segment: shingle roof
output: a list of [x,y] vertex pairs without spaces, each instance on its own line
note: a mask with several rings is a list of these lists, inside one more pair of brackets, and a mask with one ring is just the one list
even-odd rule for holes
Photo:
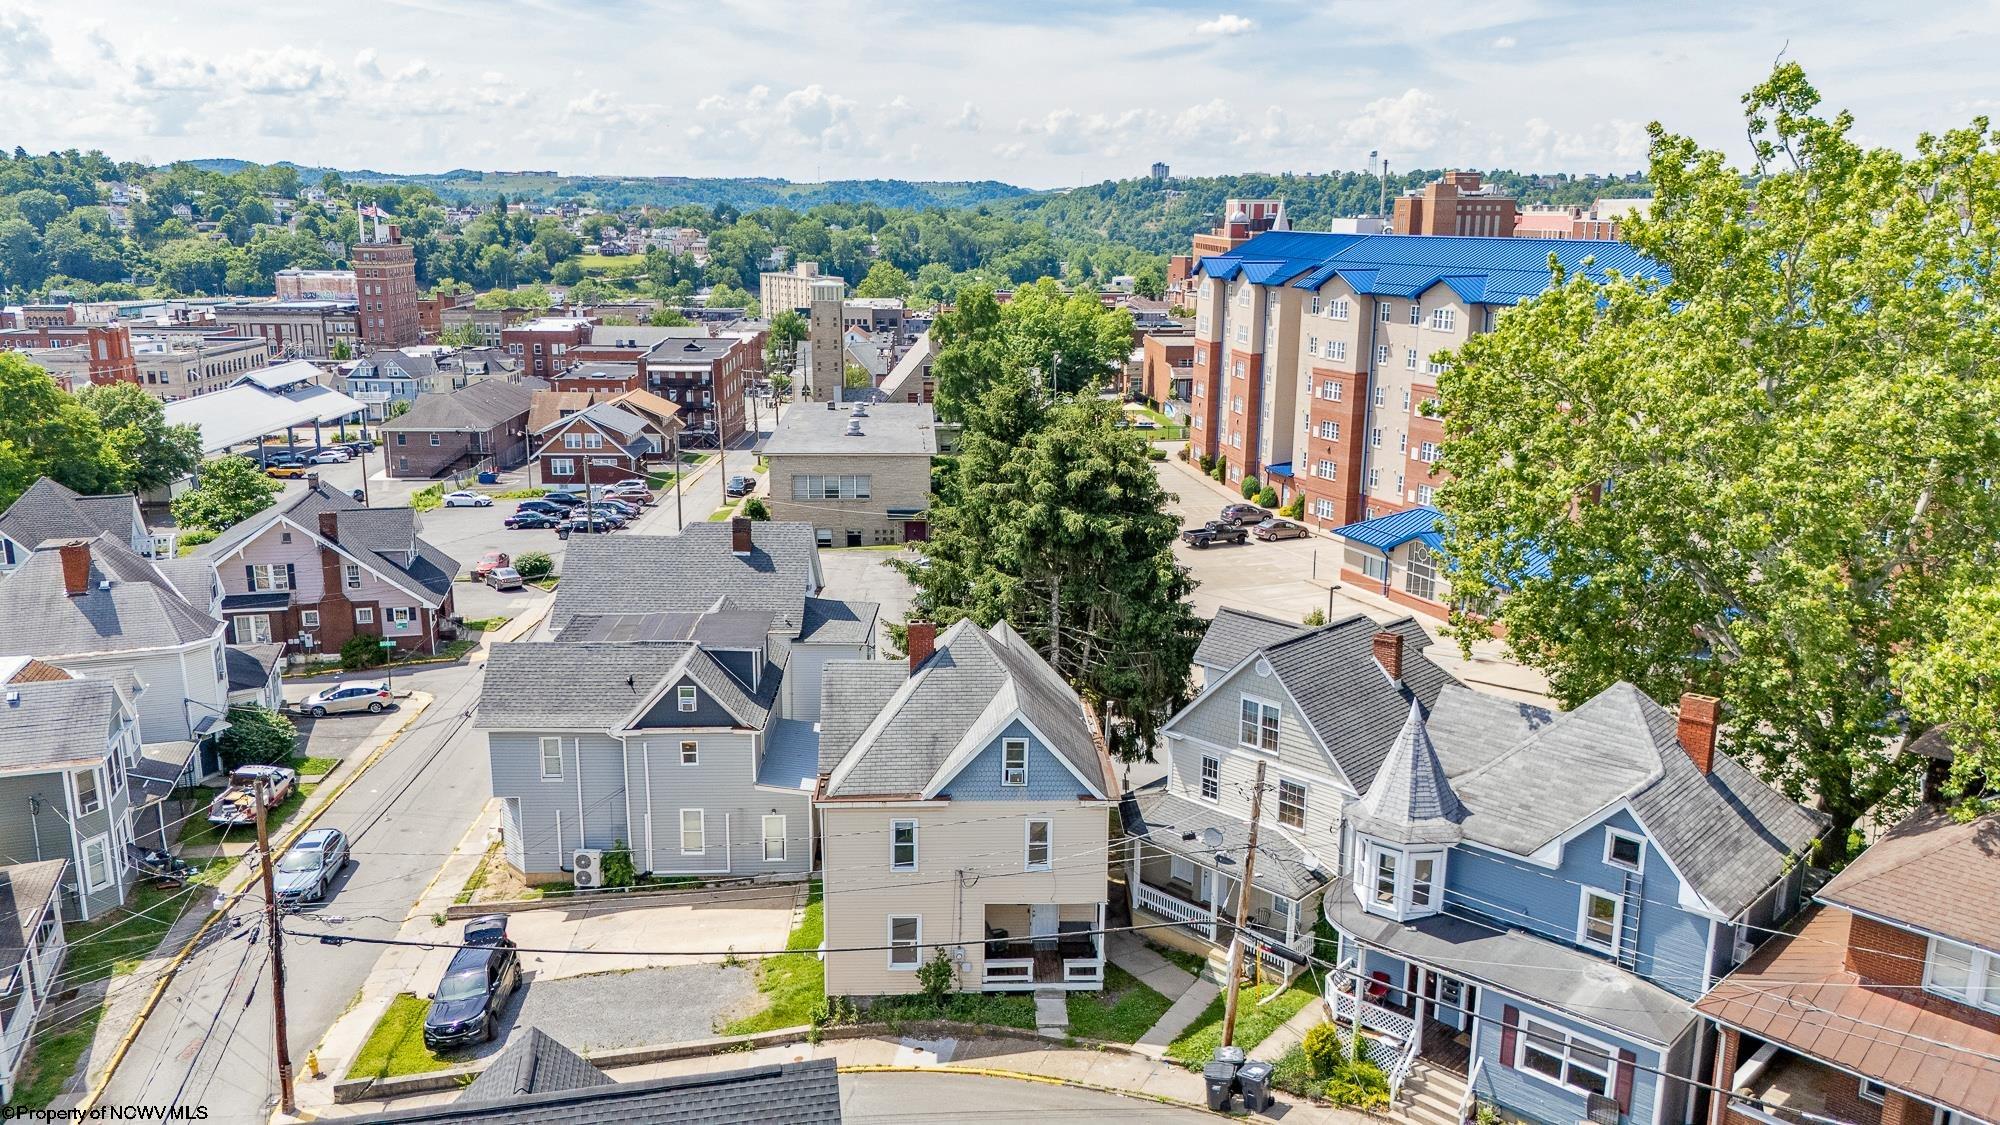
[[1202,637],[1193,658],[1194,663],[1204,667],[1230,669],[1257,650],[1306,632],[1308,627],[1244,610],[1224,606],[1219,608]]
[[[1219,851],[1240,866],[1242,856],[1247,855],[1249,821],[1211,806],[1174,795],[1165,788],[1165,779],[1159,779],[1123,796],[1119,807],[1125,834],[1143,838],[1156,847],[1208,863]],[[1331,851],[1323,856],[1310,851],[1286,830],[1267,825],[1258,842],[1258,857],[1252,884],[1294,899],[1308,895],[1331,880],[1338,859]],[[1217,849],[1205,846],[1205,832],[1209,827],[1220,831],[1223,840]],[[1184,833],[1194,833],[1194,840],[1184,839]]]
[[472,1101],[463,1094],[451,1104],[352,1118],[356,1122],[382,1123],[474,1121],[510,1125],[592,1125],[610,1120],[630,1125],[738,1125],[750,1121],[763,1125],[840,1125],[841,1113],[837,1065],[831,1058],[758,1067]]
[[53,859],[41,861],[0,866],[0,977],[4,977],[20,964],[33,938],[40,919],[58,892],[61,876],[67,864],[67,860]]
[[154,559],[154,565],[191,606],[204,609],[212,603],[216,590],[216,579],[213,562],[193,555],[168,559]]
[[[1306,720],[1352,786],[1365,793],[1403,725],[1412,699],[1430,708],[1441,689],[1458,681],[1423,654],[1433,640],[1412,618],[1381,625],[1360,614],[1261,649],[1273,672],[1298,704]],[[1373,657],[1373,637],[1384,630],[1403,636],[1402,683],[1392,682]]]
[[1404,726],[1366,793],[1350,810],[1348,820],[1357,830],[1402,843],[1445,843],[1461,839],[1466,810],[1447,778],[1427,730],[1420,704],[1413,699]]
[[[428,604],[437,605],[449,591],[459,563],[416,534],[417,514],[408,507],[370,508],[338,489],[322,487],[303,490],[229,528],[208,543],[197,548],[193,556],[215,565],[281,518],[287,518],[313,536],[319,535],[319,514],[337,512],[338,547],[380,572],[387,580]],[[417,552],[413,560],[405,561],[412,544]]]
[[758,649],[764,646],[770,627],[769,614],[725,608],[707,612],[695,611],[628,614],[579,614],[570,618],[555,638],[561,642],[650,643],[686,641],[721,649]]
[[486,432],[517,417],[525,420],[535,393],[528,388],[502,380],[493,379],[474,382],[450,392],[419,394],[407,413],[381,424],[381,429],[388,432],[413,431]]
[[84,496],[45,476],[31,484],[0,516],[0,534],[31,550],[47,540],[89,538],[104,532],[129,545],[139,529],[136,499],[129,494],[97,496]]
[[907,664],[901,662],[867,661],[831,661],[822,670],[822,694],[818,769],[821,774],[829,773],[855,744],[908,678]]
[[817,589],[817,549],[813,528],[807,523],[757,522],[752,525],[752,552],[740,557],[732,553],[729,523],[695,523],[673,536],[582,537],[571,541],[549,621],[559,630],[572,615],[704,610],[726,595],[737,607],[770,613],[775,629],[796,630],[803,622],[805,599]]
[[269,681],[275,666],[282,659],[283,645],[267,644],[245,646],[225,645],[225,656],[228,678],[228,688],[230,692],[263,688]]
[[510,1037],[507,1046],[490,1060],[486,1067],[458,1097],[461,1103],[502,1102],[530,1094],[587,1089],[613,1085],[611,1078],[584,1058],[538,1028],[531,1027]]
[[37,551],[0,585],[0,653],[55,657],[176,646],[213,636],[221,625],[201,607],[192,606],[149,561],[133,554],[122,539],[104,533],[89,541],[91,556],[88,590],[72,598],[66,594],[59,551]]
[[799,632],[799,641],[805,643],[838,644],[862,644],[870,639],[880,610],[879,603],[838,599],[808,597],[803,604],[803,618]]
[[621,729],[627,718],[669,681],[689,676],[743,727],[761,730],[766,724],[781,674],[768,664],[753,694],[710,656],[691,643],[679,642],[617,644],[557,642],[506,643],[494,646],[488,659],[475,726],[488,729]]
[[2000,814],[1990,813],[1963,823],[1936,806],[1920,808],[1869,847],[1818,893],[1818,899],[2000,953]]
[[8,684],[0,701],[0,773],[34,772],[103,762],[107,756],[111,730],[122,704],[116,687],[106,679],[70,679]]

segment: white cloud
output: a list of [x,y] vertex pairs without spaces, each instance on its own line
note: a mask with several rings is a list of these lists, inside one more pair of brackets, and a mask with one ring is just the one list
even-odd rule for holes
[[365,47],[356,54],[353,65],[355,72],[366,78],[379,79],[383,78],[383,73],[379,65],[377,53],[373,47]]
[[1494,39],[1491,45],[1494,49],[1503,50],[1511,49],[1517,45],[1517,41],[1515,37],[1506,35],[1502,35]]
[[250,52],[236,61],[239,86],[248,93],[294,95],[318,89],[332,77],[335,68],[323,56],[296,48],[286,47],[273,52]]
[[1256,29],[1257,23],[1252,19],[1233,13],[1220,13],[1213,19],[1196,24],[1195,33],[1204,36],[1233,36],[1245,34]]
[[1430,94],[1414,86],[1398,96],[1375,99],[1342,123],[1341,136],[1349,144],[1396,154],[1404,165],[1430,157],[1442,157],[1446,163],[1474,163],[1478,158],[1458,148],[1475,133],[1471,123],[1451,112]]
[[982,116],[974,103],[967,101],[963,105],[959,113],[951,120],[950,125],[953,129],[968,133],[978,133],[982,126]]

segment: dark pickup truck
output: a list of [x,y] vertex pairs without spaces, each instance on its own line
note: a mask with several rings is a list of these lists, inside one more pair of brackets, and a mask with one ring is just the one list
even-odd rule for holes
[[1248,540],[1248,531],[1245,527],[1229,524],[1222,521],[1211,521],[1204,526],[1185,530],[1181,537],[1191,548],[1204,549],[1215,544],[1245,544]]

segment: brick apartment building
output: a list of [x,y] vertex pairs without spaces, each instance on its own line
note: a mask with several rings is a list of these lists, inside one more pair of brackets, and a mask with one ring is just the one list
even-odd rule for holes
[[386,475],[397,478],[435,478],[447,473],[468,471],[489,462],[495,468],[510,469],[521,465],[528,457],[528,420],[535,389],[496,378],[471,383],[452,391],[419,395],[409,411],[382,424]]
[[481,344],[490,347],[504,347],[502,335],[506,328],[534,319],[540,315],[540,310],[512,307],[497,309],[482,309],[473,304],[468,295],[456,303],[441,300],[438,305],[437,317],[440,332],[470,324],[478,330]]
[[574,363],[551,378],[553,389],[611,394],[643,389],[677,406],[683,430],[682,443],[690,448],[714,448],[718,427],[724,440],[733,441],[746,430],[744,396],[751,381],[763,373],[763,348],[769,329],[759,322],[739,322],[756,327],[738,332],[716,328],[601,325],[592,328],[588,344],[570,347],[566,358]]
[[236,335],[221,331],[143,327],[131,333],[139,384],[161,402],[174,402],[224,389],[248,372],[268,366],[272,357],[268,343],[260,337]]
[[358,305],[351,301],[303,300],[247,300],[219,302],[209,308],[215,324],[237,335],[263,338],[275,358],[326,361],[332,359],[336,346],[344,343],[351,354],[360,354],[364,349],[360,342]]
[[1396,234],[1485,237],[1508,237],[1513,236],[1519,207],[1516,200],[1484,185],[1480,173],[1468,171],[1449,171],[1437,180],[1399,196],[1394,203],[1392,230]]
[[[425,342],[434,342],[445,328],[444,314],[448,310],[469,309],[476,298],[470,291],[430,296],[420,296],[417,301],[419,332]],[[497,325],[495,331],[496,339],[492,342],[497,343]]]
[[1291,230],[1282,199],[1245,200],[1230,199],[1225,202],[1223,222],[1206,235],[1198,234],[1191,239],[1191,254],[1171,256],[1168,264],[1165,300],[1170,307],[1192,307],[1199,287],[1195,269],[1200,260],[1207,255],[1227,253],[1257,235],[1272,231]]
[[513,355],[521,358],[523,375],[551,380],[573,362],[570,351],[591,341],[593,321],[582,317],[542,316],[503,327],[499,335],[501,344]]
[[329,300],[354,301],[358,300],[357,275],[354,270],[324,270],[287,269],[277,271],[274,276],[275,294],[280,300]]
[[421,334],[413,246],[401,239],[398,225],[383,226],[377,222],[374,238],[356,244],[350,251],[356,282],[361,341],[368,348],[398,348],[419,343]]
[[63,323],[0,330],[0,350],[23,352],[69,387],[139,381],[129,330],[122,323],[84,325]]
[[1143,339],[1140,378],[1141,391],[1149,402],[1160,408],[1177,402],[1184,411],[1191,400],[1196,340],[1191,335],[1148,335]]

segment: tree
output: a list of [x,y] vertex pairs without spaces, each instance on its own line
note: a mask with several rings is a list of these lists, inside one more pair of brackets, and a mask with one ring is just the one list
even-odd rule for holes
[[485,342],[484,334],[478,325],[470,320],[465,320],[442,329],[436,341],[442,345],[461,348],[482,346]]
[[1014,362],[1041,371],[1046,378],[1053,369],[1056,389],[1064,393],[1097,393],[1109,375],[1124,365],[1133,347],[1133,322],[1129,310],[1106,308],[1093,292],[1065,292],[1055,280],[1046,277],[1018,289],[1001,312]]
[[2000,284],[1986,266],[2000,251],[2000,157],[1984,126],[1917,138],[1914,157],[1856,146],[1845,113],[1826,120],[1800,67],[1785,63],[1744,99],[1756,165],[1748,177],[1693,141],[1651,126],[1653,213],[1627,228],[1630,242],[1668,271],[1664,282],[1568,275],[1461,348],[1439,380],[1446,437],[1438,502],[1453,519],[1444,545],[1455,569],[1452,596],[1472,598],[1474,612],[1453,619],[1461,644],[1484,636],[1497,618],[1515,655],[1548,674],[1556,697],[1571,706],[1623,678],[1662,701],[1694,689],[1726,701],[1729,743],[1793,798],[1810,800],[1833,818],[1826,863],[1849,854],[1849,830],[1871,806],[1907,795],[1915,763],[1887,750],[1907,720],[1891,667],[1894,653],[1949,660],[1953,597],[1994,579],[2000,496],[1989,485],[2000,454],[2000,387],[1990,343],[2000,329]]
[[219,745],[224,768],[230,770],[246,764],[279,765],[290,761],[297,751],[297,730],[293,722],[282,713],[264,707],[238,706],[229,708],[228,717],[230,726],[221,736]]
[[692,325],[692,321],[676,309],[670,308],[661,308],[651,313],[647,319],[648,325],[656,327],[687,327]]
[[907,298],[913,293],[913,285],[909,276],[888,261],[878,260],[869,269],[867,274],[856,287],[855,296],[863,298]]
[[57,385],[48,373],[15,352],[0,352],[0,509],[4,509],[40,477],[46,476],[82,494],[102,494],[125,488],[130,465],[109,453],[99,417]]
[[225,456],[209,462],[199,472],[196,486],[170,500],[170,509],[178,526],[219,531],[242,521],[270,506],[281,489],[281,485],[263,474],[256,464],[243,457]]
[[1974,794],[2000,780],[2000,584],[1989,583],[1957,590],[1945,601],[1939,630],[1929,639],[1892,660],[1891,669],[1912,719],[1920,725],[1942,728],[1953,752],[1949,787],[1954,794]]
[[933,321],[932,336],[936,350],[933,368],[935,411],[940,421],[959,422],[1001,374],[1006,358],[1001,341],[1001,307],[990,288],[976,285],[962,291],[956,308],[942,313]]
[[767,521],[771,518],[768,508],[762,499],[757,497],[750,497],[743,506],[742,514],[745,518],[755,521]]
[[858,363],[849,362],[845,365],[843,373],[843,387],[851,389],[867,388],[873,386],[873,377],[867,369]]
[[163,404],[135,383],[120,383],[86,386],[75,395],[77,401],[96,416],[103,432],[107,459],[124,466],[125,488],[139,493],[158,489],[193,472],[201,461],[201,437],[199,427],[187,424],[170,426],[165,421]]
[[353,348],[347,340],[342,339],[334,342],[329,353],[331,359],[336,362],[345,362],[353,358]]
[[793,309],[784,309],[772,316],[767,334],[766,352],[767,370],[774,372],[789,372],[795,366],[798,346],[809,337],[809,326],[806,319]]

